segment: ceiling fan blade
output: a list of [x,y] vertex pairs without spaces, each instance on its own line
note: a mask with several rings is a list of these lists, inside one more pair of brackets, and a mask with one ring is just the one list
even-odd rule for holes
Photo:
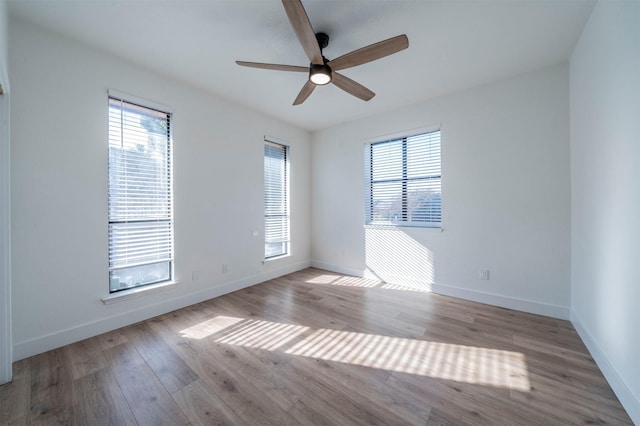
[[333,71],[332,76],[332,83],[341,89],[352,95],[361,99],[365,101],[368,101],[375,96],[375,93],[360,84],[349,78],[343,75]]
[[309,68],[307,67],[296,66],[288,65],[275,64],[263,63],[250,62],[242,61],[236,61],[236,65],[237,64],[241,66],[265,69],[282,71],[305,72],[309,72]]
[[294,101],[293,105],[299,105],[303,103],[309,96],[312,93],[316,86],[312,83],[309,81],[307,81]]
[[356,50],[341,56],[329,62],[328,65],[335,71],[361,65],[387,56],[408,48],[409,44],[407,36],[403,34]]
[[283,5],[287,14],[294,31],[311,63],[316,64],[322,64],[324,63],[321,51],[313,29],[303,6],[300,0],[282,0]]

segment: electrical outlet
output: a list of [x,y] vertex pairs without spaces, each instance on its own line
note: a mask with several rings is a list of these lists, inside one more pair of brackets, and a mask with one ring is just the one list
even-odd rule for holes
[[222,273],[227,273],[228,271],[228,265],[226,264],[222,264],[222,265],[221,269]]
[[192,273],[192,280],[194,280],[194,281],[199,279],[199,271],[197,270],[193,270]]
[[490,278],[490,271],[489,269],[481,268],[479,272],[479,276],[480,280],[489,280]]

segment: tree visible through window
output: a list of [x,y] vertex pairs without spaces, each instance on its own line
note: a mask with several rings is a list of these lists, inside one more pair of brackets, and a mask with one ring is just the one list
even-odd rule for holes
[[109,262],[110,292],[165,281],[172,280],[173,244],[172,192],[172,155],[170,133],[170,114],[135,104],[110,96],[109,101],[109,158],[108,167],[109,177],[108,200],[109,234]]
[[429,227],[441,227],[441,165],[440,130],[430,132],[386,141],[367,144],[365,151],[366,191],[366,224],[386,224]]

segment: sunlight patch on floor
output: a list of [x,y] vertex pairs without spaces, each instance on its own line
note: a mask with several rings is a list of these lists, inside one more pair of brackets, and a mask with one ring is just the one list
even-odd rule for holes
[[204,321],[193,326],[180,331],[180,334],[184,337],[195,339],[202,339],[226,329],[244,320],[241,318],[222,316],[217,316],[217,317]]
[[290,324],[276,323],[268,321],[254,320],[248,320],[230,332],[214,340],[218,343],[228,344],[270,350],[276,350],[285,345],[310,329],[308,327]]
[[305,281],[307,283],[313,284],[330,285],[353,287],[373,288],[381,286],[381,282],[376,280],[360,278],[361,277],[353,277],[341,275],[324,274]]
[[420,283],[416,285],[410,286],[412,285],[405,285],[389,283],[381,283],[380,288],[388,290],[412,291],[414,292],[427,293],[431,292],[430,287],[425,287],[427,286]]
[[494,349],[403,338],[326,329],[319,329],[284,351],[288,354],[369,367],[454,381],[528,391],[530,386],[526,367],[525,356],[520,353]]
[[376,279],[347,276],[341,275],[323,274],[308,280],[304,282],[311,284],[328,285],[352,287],[371,288],[377,288],[389,290],[427,292],[431,291],[430,286],[423,283],[397,284],[384,282]]
[[510,351],[421,340],[321,328],[317,329],[293,324],[220,316],[180,331],[183,336],[196,339],[211,338],[218,343],[282,352],[287,354],[355,365],[466,383],[484,385],[529,392],[530,386],[524,354]]
[[331,284],[338,280],[341,276],[339,275],[327,274],[323,274],[315,277],[306,281],[307,283],[316,284]]

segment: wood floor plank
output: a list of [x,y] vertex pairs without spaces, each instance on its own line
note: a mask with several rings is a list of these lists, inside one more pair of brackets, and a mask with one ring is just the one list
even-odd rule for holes
[[0,386],[0,425],[66,424],[70,425],[133,424],[324,425],[403,424],[438,426],[453,425],[518,425],[633,424],[570,322],[408,289],[404,287],[310,268],[14,363],[14,382]]
[[[280,356],[281,360],[275,364],[272,361],[273,357],[268,358],[260,355],[270,352],[251,348],[222,344],[214,342],[208,342],[206,352],[225,367],[227,371],[234,371],[261,391],[274,403],[285,411],[291,408],[307,391],[297,380],[290,380],[289,376],[281,374],[280,370],[287,361],[284,356]],[[273,354],[280,353],[274,351]]]
[[[420,401],[412,397],[392,390],[386,383],[390,374],[388,371],[350,365],[338,362],[329,362],[311,358],[304,361],[301,367],[323,376],[341,389],[345,393],[353,397],[361,402],[365,401],[388,411],[403,421],[412,424],[423,424],[429,416],[431,409]],[[297,359],[293,363],[302,362]]]
[[428,420],[425,426],[455,426],[455,422],[444,415],[437,410],[432,409]]
[[56,423],[60,424],[71,423],[75,415],[73,396],[75,392],[73,378],[70,363],[65,351],[63,347],[30,358],[31,378],[30,401],[30,412],[27,419],[30,424],[49,424]]
[[5,424],[9,425],[14,424],[26,424],[26,416],[30,409],[31,381],[31,377],[30,358],[13,363],[13,382],[0,386],[0,424]]
[[378,311],[376,312],[365,309],[361,305],[362,301],[346,300],[333,300],[328,298],[316,304],[315,308],[326,315],[339,319],[350,326],[366,333],[412,338],[420,336],[426,331],[424,327],[418,326],[389,316],[385,316],[383,312]]
[[126,343],[105,351],[106,358],[118,384],[129,404],[138,423],[146,424],[187,425],[188,421],[181,410],[161,383],[131,343]]
[[[586,390],[613,401],[618,401],[617,397],[599,371],[595,372],[577,368],[570,364],[563,379],[579,388]],[[536,373],[543,375],[544,371],[536,371]]]
[[195,356],[202,350],[197,344],[197,340],[192,337],[189,337],[186,331],[200,323],[201,320],[194,318],[189,311],[185,309],[179,313],[174,312],[150,319],[146,323],[162,340],[184,359]]
[[117,329],[112,331],[105,333],[95,337],[100,343],[101,347],[103,351],[127,342],[127,340],[120,329]]
[[183,387],[199,378],[171,348],[164,340],[152,331],[147,323],[143,322],[126,328],[125,330],[127,338],[136,348],[138,352],[168,391],[171,393]]
[[356,424],[385,425],[408,424],[408,423],[375,405],[363,400],[348,393],[340,386],[334,382],[322,376],[311,373],[305,366],[305,360],[298,360],[283,367],[284,372],[290,370],[290,374],[302,378],[310,391],[304,395],[289,412],[295,417],[298,422],[305,424],[334,424],[347,425]]
[[283,425],[296,424],[286,411],[279,407],[265,394],[255,387],[253,383],[244,379],[237,371],[229,370],[217,359],[206,354],[200,354],[190,361],[190,366],[196,371],[204,385],[221,398],[237,415],[243,424],[273,424]]
[[76,405],[79,411],[79,417],[82,424],[91,425],[136,425],[138,424],[122,392],[110,370],[106,369],[102,369],[92,374],[86,375],[75,381],[76,389],[74,396]]
[[224,402],[216,393],[212,391],[199,379],[178,390],[172,396],[189,420],[194,425],[227,425],[238,424],[241,420],[237,413]]
[[[429,378],[418,378],[414,376],[395,373],[389,377],[387,384],[398,392],[405,393],[421,400],[428,405],[442,413],[452,420],[454,424],[475,425],[485,425],[510,424],[502,410],[491,410],[484,406],[474,398],[464,398],[458,395],[444,384]],[[496,396],[496,401],[504,399]]]
[[[280,298],[268,300],[261,296],[248,298],[247,296],[255,293],[250,293],[247,291],[243,293],[233,293],[228,295],[228,299],[236,303],[233,312],[245,318],[257,318],[279,322],[287,322],[302,325],[316,327],[341,328],[348,323],[333,315],[327,314],[317,309],[315,302],[310,306],[291,306],[288,300],[290,297],[285,293],[281,293]],[[221,305],[224,301],[216,301],[217,306]]]
[[548,412],[552,412],[555,407],[564,407],[563,411],[559,411],[555,414],[561,418],[565,418],[569,421],[576,419],[583,424],[623,424],[628,419],[627,415],[616,400],[602,398],[595,393],[583,391],[564,380],[554,380],[534,374],[530,374],[531,388],[529,392],[511,392],[511,399],[521,404],[524,401],[535,401],[536,405]]
[[74,380],[96,372],[105,368],[107,364],[103,354],[103,348],[101,340],[97,337],[86,339],[64,348],[69,359]]

